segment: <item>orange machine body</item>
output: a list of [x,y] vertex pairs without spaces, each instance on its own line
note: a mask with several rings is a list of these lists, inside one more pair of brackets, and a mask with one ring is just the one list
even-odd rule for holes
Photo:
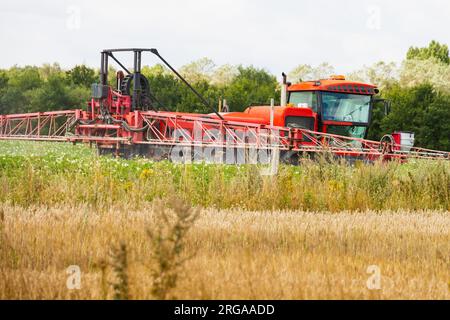
[[[286,85],[287,97],[287,106],[277,106],[273,107],[273,121],[271,124],[271,106],[255,106],[249,107],[242,112],[230,112],[221,114],[225,120],[252,123],[285,127],[299,127],[315,131],[324,132],[328,132],[328,126],[353,126],[357,124],[347,121],[328,121],[321,118],[321,100],[319,97],[316,106],[304,105],[297,106],[290,102],[290,95],[294,92],[330,92],[357,95],[372,96],[378,93],[378,88],[374,85],[351,81],[346,81],[344,77],[340,76],[333,76],[329,79],[303,82],[291,85]],[[215,117],[212,113],[210,116]]]
[[285,107],[277,106],[273,108],[273,123],[271,124],[271,106],[253,106],[248,108],[243,112],[234,112],[222,114],[225,120],[234,121],[238,121],[268,125],[283,127],[288,126],[287,120],[293,117],[309,118],[315,126],[309,129],[313,130],[317,130],[317,114],[309,107],[297,107],[287,106]]
[[290,85],[288,88],[288,92],[299,91],[324,91],[337,92],[357,94],[364,94],[373,95],[377,93],[377,86],[363,83],[344,80],[327,79],[323,80],[302,82],[297,84]]
[[[372,111],[372,96],[378,93],[376,86],[352,81],[346,81],[343,77],[340,79],[329,79],[303,82],[292,85],[285,84],[287,101],[285,106],[251,106],[240,112],[224,112],[220,114],[224,121],[279,127],[283,127],[300,128],[318,132],[337,134],[357,138],[366,138]],[[322,96],[328,92],[336,93],[344,95],[359,95],[368,97],[370,101],[370,106],[367,111],[366,118],[363,122],[352,121],[341,119],[330,119],[322,115],[325,114],[322,105]],[[207,115],[195,113],[171,112],[167,113],[181,117],[176,121],[187,129],[193,130],[193,126],[192,122],[183,120],[183,117],[220,119],[217,115],[213,113]],[[296,92],[316,92],[316,100],[312,106],[302,102],[296,105],[293,98],[291,102],[291,95]]]

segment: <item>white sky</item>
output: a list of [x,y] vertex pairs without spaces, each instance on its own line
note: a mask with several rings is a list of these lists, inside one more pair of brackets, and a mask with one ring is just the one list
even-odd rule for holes
[[[1,0],[0,13],[0,41],[2,45],[0,67],[59,62],[65,69],[84,62],[91,67],[99,67],[99,51],[104,48],[133,47],[156,47],[164,57],[176,67],[206,56],[214,60],[218,64],[241,64],[262,67],[277,75],[284,71],[289,71],[299,64],[317,65],[322,62],[328,62],[335,66],[337,72],[345,73],[381,60],[400,62],[410,45],[424,46],[434,39],[450,45],[450,1],[440,0],[412,0],[408,1],[368,0],[351,1],[297,0],[272,1],[260,0],[158,0],[97,1],[79,0],[64,1]],[[158,60],[150,55],[144,58],[144,64],[152,65]]]

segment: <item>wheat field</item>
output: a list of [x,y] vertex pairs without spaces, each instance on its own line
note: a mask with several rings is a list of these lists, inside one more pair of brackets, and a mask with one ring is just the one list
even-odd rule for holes
[[[333,214],[323,212],[263,211],[259,212],[208,209],[202,210],[186,239],[185,251],[195,253],[179,270],[177,287],[171,290],[169,298],[188,299],[450,299],[449,259],[450,239],[450,217],[447,212],[431,211],[374,212],[370,211],[357,213],[345,212]],[[129,247],[127,267],[129,299],[151,299],[152,279],[150,273],[152,266],[150,242],[146,233],[156,218],[154,208],[137,211],[120,209],[99,213],[84,207],[45,208],[41,207],[24,208],[4,206],[0,270],[0,299],[113,299],[113,290],[108,284],[114,281],[115,274],[108,264],[110,248],[122,242]],[[81,288],[69,290],[66,285],[68,276],[65,270],[71,265],[79,265],[81,272]],[[367,283],[372,274],[367,270],[372,264],[379,267],[381,279],[379,288],[369,288]]]
[[349,166],[341,163],[307,162],[298,167],[282,166],[275,177],[260,177],[254,167],[237,167],[203,165],[179,166],[168,163],[154,163],[144,159],[128,160],[99,157],[86,147],[78,146],[0,142],[0,299],[450,299],[450,165],[446,162],[415,162]]

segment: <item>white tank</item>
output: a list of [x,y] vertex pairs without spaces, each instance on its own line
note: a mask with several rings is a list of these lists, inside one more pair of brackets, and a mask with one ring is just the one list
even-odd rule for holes
[[393,136],[396,143],[401,145],[401,151],[410,151],[414,144],[415,139],[414,134],[413,132],[396,132],[391,135]]

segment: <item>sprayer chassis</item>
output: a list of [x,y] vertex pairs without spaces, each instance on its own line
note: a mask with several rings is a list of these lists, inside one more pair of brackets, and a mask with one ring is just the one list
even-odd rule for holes
[[436,159],[450,159],[449,153],[420,148],[413,148],[406,150],[400,145],[347,137],[295,128],[274,127],[257,124],[227,121],[200,116],[177,115],[169,112],[143,111],[134,111],[123,118],[126,123],[115,124],[105,123],[100,119],[88,125],[84,122],[93,117],[89,112],[77,109],[73,110],[5,115],[0,116],[0,140],[11,140],[52,141],[95,144],[103,154],[108,153],[123,157],[143,156],[159,160],[166,159],[173,160],[170,156],[189,161],[190,154],[193,160],[196,154],[212,154],[217,161],[227,163],[226,154],[248,154],[254,152],[261,154],[280,151],[282,159],[289,161],[302,154],[330,154],[334,156],[365,160],[368,161],[397,159],[403,161],[409,158]]

